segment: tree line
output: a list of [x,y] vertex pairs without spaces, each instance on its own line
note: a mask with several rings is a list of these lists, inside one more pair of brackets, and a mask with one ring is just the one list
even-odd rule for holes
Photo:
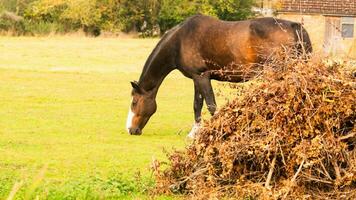
[[58,33],[67,33],[82,30],[88,34],[96,36],[104,32],[116,33],[121,32],[136,32],[143,36],[158,36],[190,16],[198,13],[210,15],[225,20],[240,20],[253,17],[254,13],[250,10],[256,2],[255,0],[2,0],[0,3],[0,32],[11,32],[17,35],[27,35],[25,34],[39,35],[48,34],[53,32]]

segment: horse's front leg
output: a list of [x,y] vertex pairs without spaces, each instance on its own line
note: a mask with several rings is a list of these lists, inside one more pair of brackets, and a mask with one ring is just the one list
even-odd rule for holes
[[215,114],[216,110],[216,102],[214,92],[211,84],[210,75],[209,73],[203,73],[193,78],[194,80],[194,84],[197,85],[198,88],[200,92],[205,100],[206,103],[209,111],[212,116]]
[[203,105],[203,100],[205,99],[208,109],[211,115],[214,115],[216,111],[216,104],[215,97],[211,83],[210,76],[207,74],[202,73],[204,74],[198,75],[193,78],[194,82],[195,93],[194,98],[194,105],[195,123],[193,127],[188,136],[188,137],[193,138],[195,138],[196,134],[198,131],[200,127],[201,119],[201,112]]
[[203,97],[199,89],[198,83],[194,82],[194,101],[193,105],[194,109],[194,113],[195,121],[193,127],[188,136],[188,137],[193,138],[195,138],[195,136],[200,127],[201,119],[201,113],[203,105]]

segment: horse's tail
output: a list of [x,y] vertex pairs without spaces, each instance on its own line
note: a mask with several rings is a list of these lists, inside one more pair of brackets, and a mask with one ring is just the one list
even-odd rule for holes
[[313,49],[311,41],[308,33],[304,27],[299,23],[293,23],[292,26],[296,43],[296,50],[297,50],[299,55],[303,55],[307,56],[313,52]]

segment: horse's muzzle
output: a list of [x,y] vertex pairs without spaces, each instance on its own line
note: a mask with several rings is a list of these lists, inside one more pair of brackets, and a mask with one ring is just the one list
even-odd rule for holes
[[141,129],[137,128],[129,128],[128,131],[130,135],[141,135],[142,133]]

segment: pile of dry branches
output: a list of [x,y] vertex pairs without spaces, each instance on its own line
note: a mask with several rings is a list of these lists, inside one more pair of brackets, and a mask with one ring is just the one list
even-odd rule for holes
[[243,97],[237,97],[225,106],[209,121],[202,127],[195,141],[184,151],[177,151],[168,155],[169,163],[154,161],[153,168],[156,179],[156,193],[176,193],[199,199],[225,198],[250,199],[323,199],[327,198],[340,199],[356,199],[356,130],[355,126],[356,116],[356,92],[354,72],[345,73],[341,64],[318,61],[303,62],[296,58],[278,59],[265,67],[256,84],[244,93]]

